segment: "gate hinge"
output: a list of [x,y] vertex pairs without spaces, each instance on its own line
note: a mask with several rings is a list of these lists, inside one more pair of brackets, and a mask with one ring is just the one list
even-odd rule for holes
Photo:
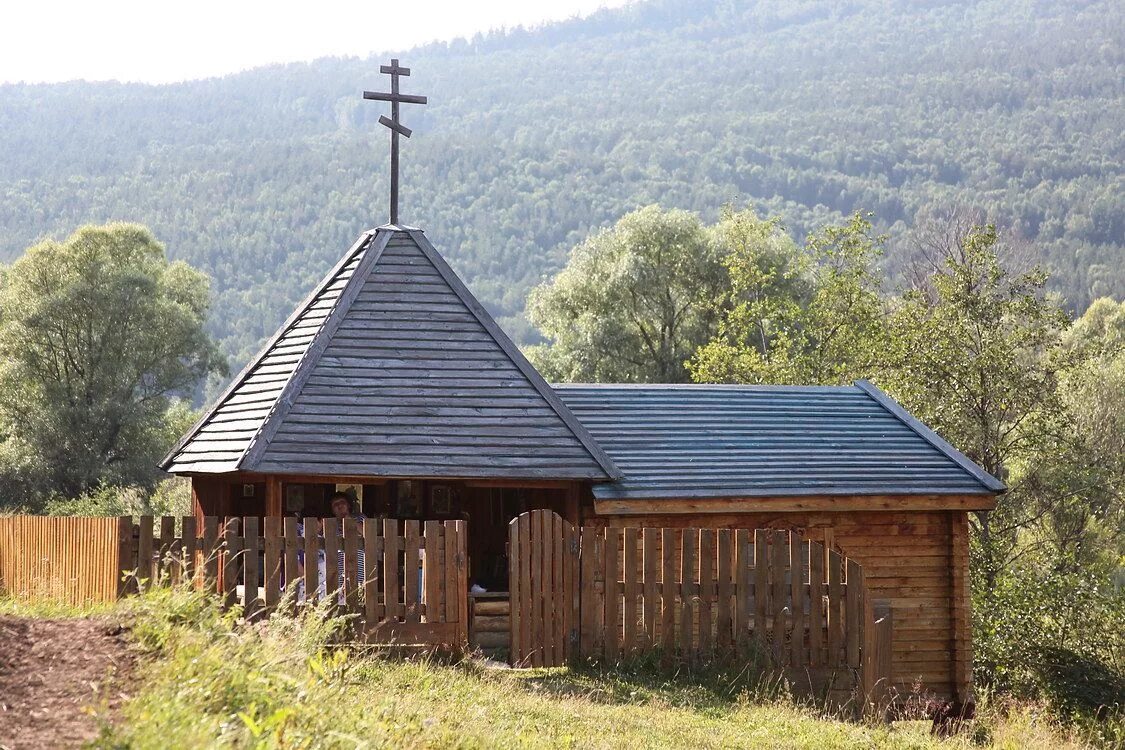
[[570,541],[570,553],[577,555],[579,551],[579,540],[576,538],[572,538]]

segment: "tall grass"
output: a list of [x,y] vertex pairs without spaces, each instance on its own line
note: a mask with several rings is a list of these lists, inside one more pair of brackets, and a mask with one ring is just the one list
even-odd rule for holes
[[945,743],[930,737],[928,724],[865,725],[836,720],[814,708],[793,703],[779,691],[733,669],[670,676],[639,661],[622,669],[544,670],[518,671],[492,668],[474,658],[452,663],[433,658],[393,659],[346,641],[345,622],[315,611],[300,618],[280,616],[248,625],[235,612],[223,613],[214,597],[184,588],[160,587],[123,603],[141,659],[131,697],[115,725],[106,725],[96,746],[107,748],[195,748],[220,747],[305,748],[454,747],[573,747],[968,748],[979,742],[1023,750],[1078,746],[1042,713],[1028,707],[986,714],[974,730]]

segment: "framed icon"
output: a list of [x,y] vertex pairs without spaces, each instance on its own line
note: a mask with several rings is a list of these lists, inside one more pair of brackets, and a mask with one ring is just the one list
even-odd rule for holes
[[400,517],[417,517],[421,515],[421,499],[419,495],[419,487],[417,482],[409,480],[401,480],[397,483],[396,502],[396,515]]
[[452,510],[452,492],[450,487],[446,485],[436,485],[431,488],[430,497],[430,512],[435,515],[449,515]]

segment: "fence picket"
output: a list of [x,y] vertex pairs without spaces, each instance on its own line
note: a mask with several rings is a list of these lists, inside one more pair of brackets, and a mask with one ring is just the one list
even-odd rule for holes
[[694,612],[697,599],[697,584],[696,551],[698,543],[698,529],[683,529],[681,547],[680,594],[680,622],[678,648],[681,658],[689,659],[693,656],[695,647],[694,626]]
[[657,633],[656,629],[657,615],[659,609],[658,590],[658,576],[660,553],[658,538],[658,528],[647,527],[642,530],[643,600],[642,615],[643,619],[642,628],[642,646],[652,648],[657,642]]
[[823,663],[822,646],[822,636],[824,625],[823,611],[824,607],[823,597],[824,579],[824,551],[822,545],[815,543],[809,543],[809,569],[810,573],[808,633],[809,643],[809,654],[808,663],[812,666],[817,666]]
[[623,580],[623,650],[625,654],[631,654],[637,647],[637,636],[640,565],[638,557],[639,530],[635,527],[624,528]]
[[620,529],[611,527],[605,529],[604,558],[604,571],[605,643],[604,648],[605,658],[612,663],[618,660],[620,655],[621,627],[620,605],[621,595],[618,566],[622,535]]
[[266,516],[263,520],[264,550],[264,600],[266,613],[271,613],[275,610],[280,599],[281,587],[281,572],[283,545],[283,540],[281,535],[282,527],[282,518]]
[[705,657],[710,657],[713,647],[713,606],[715,594],[714,584],[715,558],[715,531],[711,529],[702,529],[699,533],[699,598],[698,621],[698,650]]
[[258,592],[260,578],[259,571],[259,519],[255,516],[248,516],[243,518],[243,545],[242,560],[244,595],[244,609],[246,618],[252,618],[257,616],[262,608]]

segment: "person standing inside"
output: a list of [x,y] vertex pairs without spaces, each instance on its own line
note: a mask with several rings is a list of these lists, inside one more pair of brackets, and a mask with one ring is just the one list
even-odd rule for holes
[[[339,520],[342,532],[345,519],[354,519],[361,526],[365,518],[363,514],[355,509],[354,501],[351,495],[342,491],[335,491],[330,498],[330,507],[335,518]],[[340,603],[344,603],[345,599],[344,586],[345,554],[342,548],[338,552],[338,579],[341,583],[339,598]],[[357,586],[362,587],[365,579],[365,558],[363,546],[361,544],[357,551]]]

